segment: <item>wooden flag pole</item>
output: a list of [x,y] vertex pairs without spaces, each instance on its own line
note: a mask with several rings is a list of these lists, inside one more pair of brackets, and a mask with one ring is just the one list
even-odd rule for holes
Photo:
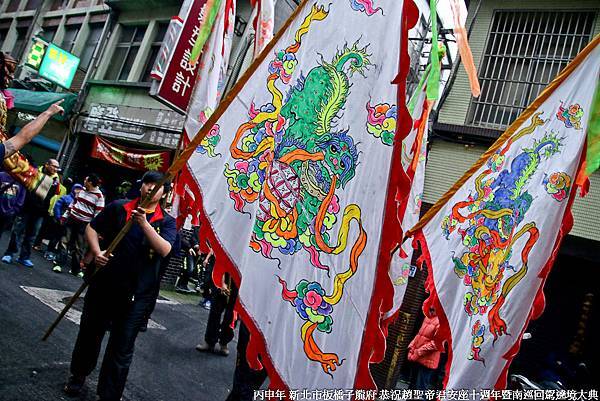
[[[248,68],[231,90],[229,94],[226,96],[190,143],[179,155],[174,161],[161,181],[155,185],[154,189],[142,200],[140,207],[145,208],[160,189],[166,183],[173,179],[178,172],[182,169],[204,138],[208,135],[212,128],[230,105],[253,74],[268,56],[272,54],[273,49],[279,40],[306,5],[309,0],[303,0],[274,37]],[[80,296],[100,269],[101,268],[97,268],[93,275],[86,280],[74,294],[54,321],[43,336],[42,341],[46,341],[63,318]],[[134,220],[130,219],[113,240],[105,252],[108,255],[112,254],[131,227]]]

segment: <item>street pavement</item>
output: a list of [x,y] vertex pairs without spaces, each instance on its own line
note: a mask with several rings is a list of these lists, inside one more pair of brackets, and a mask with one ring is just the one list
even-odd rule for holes
[[[79,320],[82,301],[77,303],[73,312],[59,324],[52,335],[45,343],[40,339],[58,314],[56,310],[60,309],[68,298],[81,284],[81,280],[67,273],[58,274],[51,271],[51,263],[44,260],[39,252],[33,251],[32,259],[35,264],[34,269],[15,264],[8,265],[0,262],[0,401],[96,400],[96,389],[100,360],[96,370],[88,379],[81,397],[70,398],[62,393],[62,387],[69,374],[69,363],[78,328],[74,322]],[[176,401],[180,400],[219,401],[225,400],[231,386],[235,361],[236,339],[230,344],[231,354],[227,357],[197,352],[194,347],[203,337],[208,317],[208,311],[196,305],[199,298],[172,293],[161,293],[161,298],[152,316],[152,322],[147,332],[139,334],[123,400],[130,401]],[[6,249],[9,233],[4,233],[0,242],[0,254]]]

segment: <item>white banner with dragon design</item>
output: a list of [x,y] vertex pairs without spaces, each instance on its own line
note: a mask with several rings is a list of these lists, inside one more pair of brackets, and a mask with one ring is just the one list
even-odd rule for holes
[[463,184],[452,189],[412,231],[424,250],[424,259],[430,269],[430,304],[435,305],[442,325],[443,340],[449,341],[451,352],[447,368],[446,389],[501,389],[505,387],[508,365],[518,350],[520,340],[529,320],[543,311],[543,283],[550,269],[562,236],[570,229],[570,204],[575,194],[575,182],[584,148],[587,124],[600,70],[600,41],[597,37],[555,80],[507,131],[463,179]]
[[[398,76],[403,0],[362,0],[358,1],[307,1],[287,31],[280,36],[273,50],[254,72],[218,121],[219,139],[203,143],[203,152],[195,152],[187,165],[201,191],[204,211],[221,251],[225,253],[241,277],[239,301],[250,326],[256,328],[265,340],[267,355],[261,356],[289,389],[355,388],[361,357],[369,361],[370,355],[361,355],[375,284],[393,150],[394,130],[388,125],[376,125],[397,118],[398,86],[390,83]],[[224,262],[217,251],[217,265]]]

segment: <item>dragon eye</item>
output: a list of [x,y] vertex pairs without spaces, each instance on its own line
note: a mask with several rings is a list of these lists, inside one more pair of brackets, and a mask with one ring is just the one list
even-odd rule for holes
[[342,169],[345,169],[346,165],[345,165],[344,161],[340,161],[340,162],[339,164]]
[[336,145],[331,145],[330,148],[331,152],[336,153],[337,153],[338,149],[337,149]]

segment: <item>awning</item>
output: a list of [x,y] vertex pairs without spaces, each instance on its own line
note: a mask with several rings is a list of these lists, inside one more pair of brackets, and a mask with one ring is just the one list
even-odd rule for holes
[[64,115],[56,114],[53,118],[62,121],[66,121],[75,104],[77,98],[76,94],[36,91],[9,88],[9,90],[14,96],[15,100],[15,109],[40,113],[44,111],[54,103],[62,99],[64,99],[62,106],[65,110]]
[[[60,149],[61,143],[52,139],[46,137],[42,135],[36,135],[31,141],[31,143],[41,147],[50,151],[58,153]],[[15,130],[16,135],[21,129],[21,127],[16,127]]]

